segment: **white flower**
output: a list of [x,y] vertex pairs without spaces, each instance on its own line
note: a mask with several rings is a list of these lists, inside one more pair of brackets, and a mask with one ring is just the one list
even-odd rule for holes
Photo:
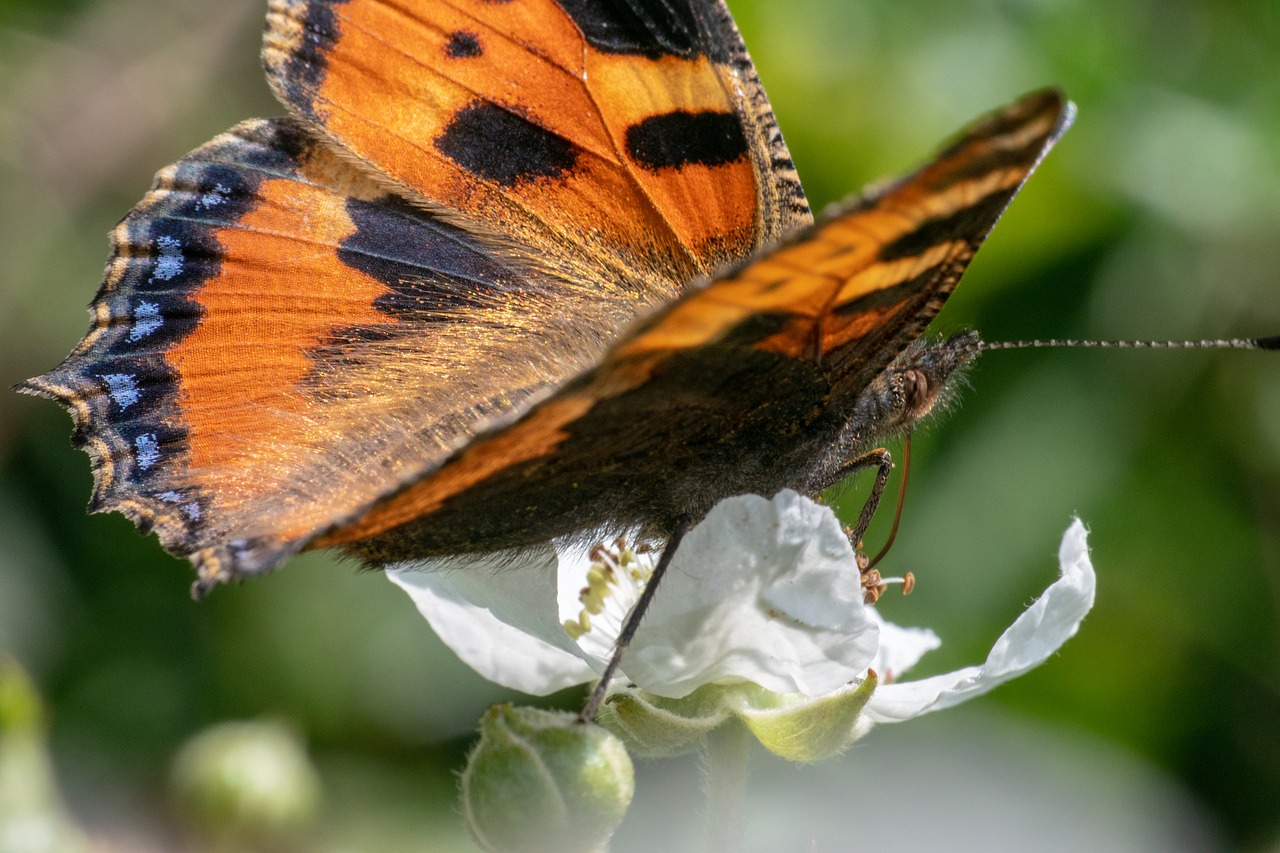
[[[771,500],[749,495],[724,501],[685,537],[662,586],[624,658],[624,677],[653,694],[680,698],[705,683],[751,681],[777,693],[826,693],[861,675],[876,654],[878,631],[862,601],[863,594],[851,547],[831,511],[790,491]],[[405,563],[388,570],[392,580],[406,590],[443,640],[467,663],[490,680],[528,693],[543,694],[594,679],[605,666],[622,621],[644,583],[625,569],[640,565],[651,569],[651,557],[619,566],[619,555],[603,554],[613,569],[615,593],[591,619],[591,630],[573,641],[563,623],[579,621],[583,606],[577,596],[588,583],[592,560],[578,549],[497,554],[448,562],[445,569]]]
[[[908,683],[897,679],[940,641],[930,630],[892,626],[865,605],[854,553],[831,510],[786,490],[771,500],[746,495],[724,501],[687,534],[622,663],[625,679],[656,696],[679,698],[706,684],[753,684],[800,702],[861,682],[870,667],[881,679],[859,721],[860,728],[905,719],[962,702],[1040,664],[1073,635],[1093,602],[1094,576],[1088,558],[1083,525],[1077,520],[1065,535],[1060,551],[1062,577],[1004,633],[983,665]],[[656,556],[598,549],[595,577],[588,581],[592,560],[574,548],[546,549],[460,559],[443,564],[404,563],[390,568],[389,577],[408,593],[439,635],[465,662],[489,679],[518,690],[539,695],[593,680],[604,668],[623,617],[635,599]],[[589,629],[575,640],[565,628],[585,613],[578,593],[591,586]],[[605,585],[614,595],[600,597]]]

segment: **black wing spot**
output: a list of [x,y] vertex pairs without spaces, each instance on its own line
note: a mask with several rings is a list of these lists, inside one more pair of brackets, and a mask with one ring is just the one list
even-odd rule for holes
[[465,31],[456,31],[451,33],[445,48],[445,52],[448,57],[454,59],[472,58],[483,54],[483,49],[477,34]]
[[390,196],[372,201],[347,200],[346,210],[357,229],[343,241],[337,257],[347,266],[383,283],[389,291],[375,300],[374,307],[390,316],[440,320],[461,308],[488,304],[501,292],[522,283],[519,274],[496,257],[487,254],[464,231],[425,214],[400,199]]
[[557,0],[558,4],[576,24],[591,47],[606,53],[641,55],[653,59],[666,55],[693,58],[705,52],[703,40],[694,9],[687,3],[638,3],[633,0]]
[[626,132],[627,149],[631,159],[646,169],[680,168],[695,164],[713,167],[737,161],[748,153],[748,143],[739,117],[734,113],[713,111],[693,112],[679,110],[647,118],[629,127]]
[[437,151],[478,177],[494,181],[506,187],[541,178],[555,178],[570,172],[577,162],[578,150],[571,142],[496,104],[477,101],[459,110],[435,142]]

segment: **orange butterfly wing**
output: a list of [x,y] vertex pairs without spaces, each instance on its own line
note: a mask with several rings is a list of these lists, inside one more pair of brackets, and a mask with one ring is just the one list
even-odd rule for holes
[[[598,4],[499,4],[475,3],[465,22],[451,1],[273,3],[264,53],[273,82],[302,119],[247,122],[160,173],[151,192],[119,225],[91,331],[62,366],[24,387],[67,405],[95,468],[94,510],[121,510],[210,575],[251,573],[277,564],[334,524],[352,521],[376,501],[437,466],[476,434],[507,423],[599,358],[629,320],[680,293],[698,273],[744,256],[810,218],[785,150],[728,14],[720,3],[666,4],[679,37],[670,52],[643,40],[659,30]],[[641,105],[664,104],[667,111],[638,118]],[[636,34],[644,44],[610,41],[617,32]],[[608,51],[589,47],[601,32]],[[563,168],[547,165],[558,150]]]

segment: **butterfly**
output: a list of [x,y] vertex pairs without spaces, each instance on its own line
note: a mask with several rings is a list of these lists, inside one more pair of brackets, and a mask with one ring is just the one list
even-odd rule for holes
[[262,54],[268,81],[289,115],[243,122],[159,172],[149,193],[117,226],[89,332],[62,365],[20,387],[64,404],[75,420],[74,441],[91,455],[95,481],[91,510],[122,512],[197,569],[196,592],[272,570],[303,549],[337,547],[372,564],[523,547],[585,530],[639,529],[657,537],[677,534],[723,498],[746,492],[818,491],[869,464],[887,465],[874,443],[925,416],[980,347],[973,332],[938,340],[921,337],[991,228],[1074,114],[1058,90],[1035,92],[976,122],[920,170],[814,218],[754,68],[725,4],[713,0],[270,0]]

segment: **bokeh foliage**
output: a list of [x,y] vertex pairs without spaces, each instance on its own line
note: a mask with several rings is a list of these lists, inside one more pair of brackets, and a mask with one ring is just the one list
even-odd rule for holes
[[[1035,352],[985,355],[958,410],[916,437],[910,495],[890,568],[915,570],[921,584],[910,600],[887,598],[882,608],[900,623],[932,625],[947,641],[931,667],[969,664],[1053,574],[1053,550],[1072,513],[1087,520],[1100,576],[1097,609],[1058,660],[983,701],[1013,718],[1088,737],[1139,757],[1183,787],[1228,845],[1257,848],[1280,841],[1280,360],[1263,353]],[[966,120],[1031,88],[1058,83],[1080,104],[1080,119],[1010,211],[937,324],[942,331],[972,325],[988,337],[1214,337],[1280,333],[1280,5],[1271,0],[794,0],[731,1],[816,207],[915,163]],[[8,395],[0,403],[0,646],[28,667],[52,708],[51,747],[70,803],[89,824],[166,838],[164,781],[176,747],[199,728],[224,719],[277,715],[305,732],[323,770],[329,800],[321,849],[468,849],[452,807],[453,777],[473,722],[487,704],[506,697],[454,661],[392,586],[322,555],[303,556],[279,574],[193,605],[186,594],[190,573],[119,517],[87,517],[88,465],[67,446],[68,420],[54,405]],[[140,197],[155,170],[246,116],[278,114],[256,64],[260,0],[0,0],[0,385],[52,367],[84,332],[111,225]],[[837,499],[853,509],[863,491],[855,487]]]

